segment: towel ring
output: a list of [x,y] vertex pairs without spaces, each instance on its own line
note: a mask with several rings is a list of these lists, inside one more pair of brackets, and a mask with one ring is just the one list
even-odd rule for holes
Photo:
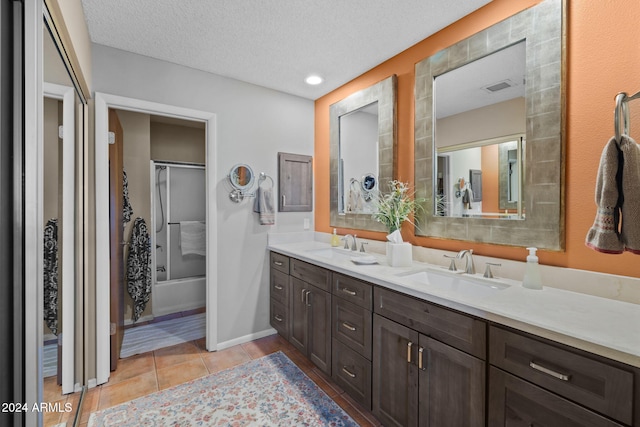
[[261,172],[260,175],[258,183],[258,185],[259,187],[261,183],[267,179],[269,179],[271,182],[271,188],[273,188],[274,184],[274,182],[272,178],[264,172]]
[[[627,95],[625,92],[621,92],[616,95],[615,99],[616,103],[614,113],[615,140],[619,143],[622,135],[629,135],[629,113],[627,103],[626,101]],[[622,120],[622,131],[620,128],[621,122]]]

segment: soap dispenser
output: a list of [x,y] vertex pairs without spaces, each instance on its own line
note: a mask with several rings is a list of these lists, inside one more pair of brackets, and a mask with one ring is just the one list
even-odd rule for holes
[[533,247],[530,247],[526,249],[529,250],[529,254],[526,259],[527,261],[523,281],[523,287],[531,289],[541,290],[543,288],[538,260],[538,258],[536,255],[537,248]]
[[332,247],[336,247],[340,246],[340,238],[337,234],[337,231],[334,227],[333,231],[333,235],[331,237],[331,245]]

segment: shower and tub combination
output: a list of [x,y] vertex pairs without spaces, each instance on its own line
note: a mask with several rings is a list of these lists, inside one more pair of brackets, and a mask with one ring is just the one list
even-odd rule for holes
[[206,216],[205,166],[196,164],[161,162],[151,162],[152,212],[153,223],[152,262],[153,281],[152,298],[152,309],[154,317],[204,307],[206,292],[206,256],[205,252],[206,232],[205,216]]

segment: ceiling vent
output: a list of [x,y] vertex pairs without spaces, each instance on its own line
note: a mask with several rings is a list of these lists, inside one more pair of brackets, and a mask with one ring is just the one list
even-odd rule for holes
[[507,79],[490,85],[488,86],[483,87],[483,90],[487,91],[489,93],[493,93],[515,86],[515,85],[511,80]]

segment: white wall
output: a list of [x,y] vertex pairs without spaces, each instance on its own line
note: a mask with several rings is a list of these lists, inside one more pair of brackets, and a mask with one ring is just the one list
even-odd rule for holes
[[235,163],[245,163],[252,167],[255,173],[265,172],[277,182],[277,152],[284,152],[313,155],[314,107],[313,101],[212,74],[99,45],[93,44],[93,87],[95,91],[215,113],[217,118],[217,188],[218,222],[216,226],[218,241],[218,322],[218,343],[269,329],[269,281],[266,245],[268,231],[302,231],[304,218],[309,219],[313,231],[313,213],[277,213],[275,226],[261,226],[256,214],[252,212],[252,198],[237,205],[229,200],[228,194],[230,187],[226,175]]

